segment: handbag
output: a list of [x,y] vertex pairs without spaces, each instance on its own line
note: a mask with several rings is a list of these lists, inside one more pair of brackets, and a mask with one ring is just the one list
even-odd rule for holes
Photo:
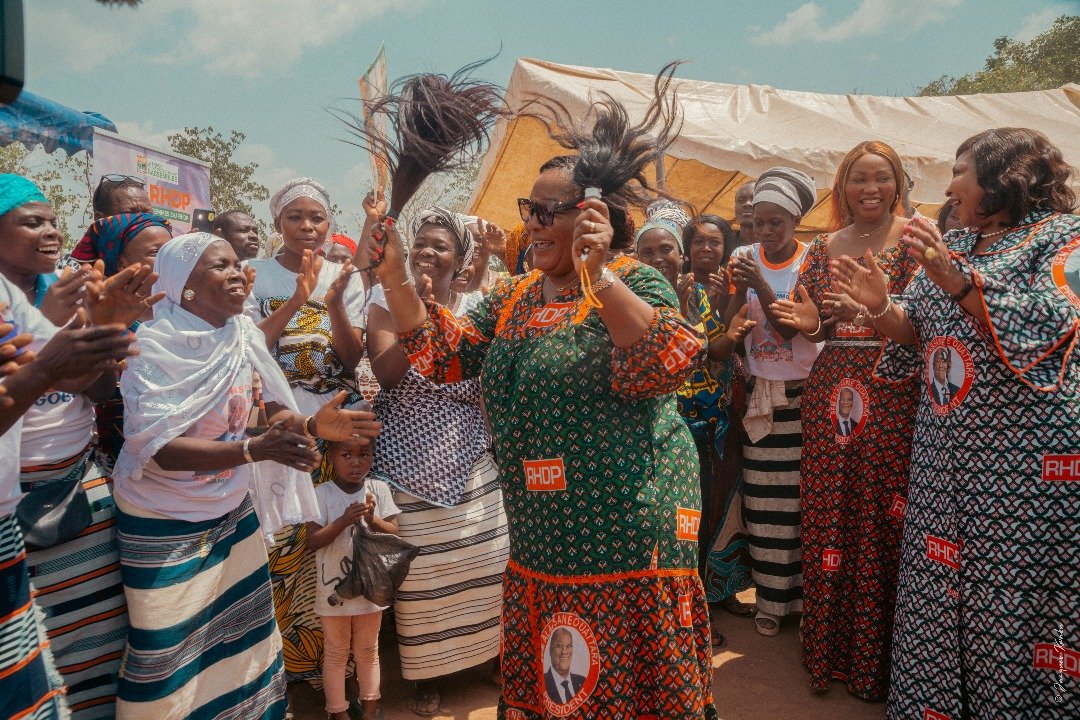
[[82,481],[82,472],[77,472],[74,478],[39,482],[19,501],[15,513],[23,534],[26,547],[30,550],[42,550],[70,541],[76,537],[92,523],[91,509]]
[[346,560],[347,567],[345,576],[336,586],[333,594],[328,600],[330,605],[338,604],[336,600],[345,600],[363,596],[376,605],[384,607],[394,603],[396,592],[407,576],[412,561],[421,549],[395,535],[372,530],[362,521],[355,525],[353,540],[353,556],[350,561]]

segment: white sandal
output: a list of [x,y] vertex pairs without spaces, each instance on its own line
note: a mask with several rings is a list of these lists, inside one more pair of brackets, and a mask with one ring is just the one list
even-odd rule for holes
[[778,635],[780,628],[780,618],[760,610],[756,614],[754,619],[756,631],[763,636],[772,637]]

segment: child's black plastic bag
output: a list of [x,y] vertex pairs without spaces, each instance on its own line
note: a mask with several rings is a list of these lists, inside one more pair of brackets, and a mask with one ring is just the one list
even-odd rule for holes
[[346,575],[335,587],[334,594],[329,600],[331,605],[337,604],[334,599],[346,600],[362,596],[379,606],[389,606],[393,603],[397,590],[408,574],[412,560],[420,552],[419,548],[395,535],[373,531],[362,521],[354,526],[352,562],[348,564]]

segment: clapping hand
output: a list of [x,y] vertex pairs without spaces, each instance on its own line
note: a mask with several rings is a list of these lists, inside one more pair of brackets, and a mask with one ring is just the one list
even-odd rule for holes
[[337,521],[345,527],[349,527],[356,524],[362,519],[366,520],[368,514],[367,510],[368,504],[355,501],[349,504]]
[[286,420],[278,420],[271,424],[266,432],[250,440],[249,451],[256,462],[269,460],[305,472],[310,472],[320,464],[321,457],[316,448],[314,440],[305,435],[289,431],[285,428]]
[[335,305],[344,306],[344,291],[348,284],[349,279],[355,270],[351,259],[344,262],[340,272],[326,293],[324,300],[327,307]]
[[688,316],[691,294],[696,284],[693,273],[686,273],[679,277],[676,289],[677,295],[679,299],[681,312],[684,317]]
[[313,417],[310,430],[325,440],[343,441],[357,439],[370,443],[378,434],[382,426],[381,422],[377,420],[375,414],[368,410],[348,410],[340,408],[347,396],[347,391],[341,391],[335,397],[320,408]]
[[86,283],[88,304],[93,322],[98,325],[118,324],[128,327],[144,316],[154,305],[166,296],[162,291],[152,295],[152,288],[158,277],[150,265],[140,264],[130,265],[109,278],[104,278],[104,262],[99,260],[94,263],[92,274]]
[[818,309],[811,299],[804,285],[798,284],[795,289],[799,299],[799,303],[789,299],[777,299],[770,307],[780,323],[808,335],[812,335],[816,333],[821,325],[821,317]]
[[482,218],[478,218],[476,224],[478,233],[480,236],[484,251],[489,255],[493,255],[501,258],[505,255],[506,241],[506,234],[503,229],[491,222],[485,222]]
[[733,344],[737,346],[742,343],[745,338],[757,323],[755,320],[748,319],[749,308],[749,304],[744,304],[733,318],[728,327],[725,337]]
[[730,262],[730,270],[733,282],[737,288],[742,290],[751,289],[760,292],[760,288],[766,284],[758,263],[747,254],[741,253],[733,257]]
[[63,270],[58,279],[48,288],[40,306],[41,313],[55,325],[60,326],[66,324],[72,317],[78,308],[85,304],[87,287],[87,282],[91,276],[91,270],[82,267],[74,268],[67,266]]
[[882,310],[888,302],[888,279],[877,264],[871,250],[867,248],[864,258],[867,267],[861,266],[856,260],[846,255],[830,261],[830,272],[836,288],[850,297],[853,301],[866,307],[872,315]]

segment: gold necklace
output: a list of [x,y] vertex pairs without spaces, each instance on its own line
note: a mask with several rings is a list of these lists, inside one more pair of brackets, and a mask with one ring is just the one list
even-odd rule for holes
[[866,233],[860,233],[853,221],[852,226],[859,238],[867,238],[871,236],[893,220],[893,216],[890,213],[877,227]]
[[555,283],[549,276],[545,276],[545,280],[560,294],[567,289],[580,282],[580,277],[578,276],[573,277],[569,282],[561,286]]
[[992,233],[985,233],[980,230],[978,231],[981,241],[989,238],[993,238],[1003,234],[1009,230],[1009,227],[1006,227]]

